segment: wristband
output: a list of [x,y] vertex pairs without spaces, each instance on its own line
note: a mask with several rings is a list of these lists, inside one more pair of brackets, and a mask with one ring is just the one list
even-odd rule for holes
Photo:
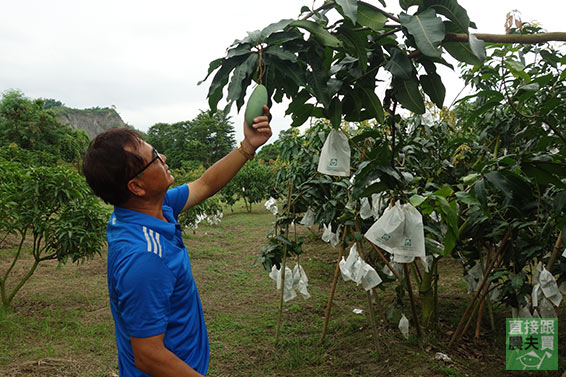
[[255,154],[256,153],[251,154],[248,152],[243,148],[243,142],[240,142],[237,148],[237,149],[247,160],[251,160],[254,158]]

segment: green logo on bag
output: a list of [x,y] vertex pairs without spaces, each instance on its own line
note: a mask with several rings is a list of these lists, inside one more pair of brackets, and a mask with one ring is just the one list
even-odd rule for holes
[[387,241],[392,237],[386,233],[384,233],[381,237],[382,240]]
[[404,246],[407,247],[412,247],[412,242],[410,238],[406,238],[404,242]]
[[338,165],[338,159],[336,158],[331,158],[329,162],[329,167],[337,167]]
[[507,318],[506,325],[506,370],[558,370],[558,339],[557,318]]

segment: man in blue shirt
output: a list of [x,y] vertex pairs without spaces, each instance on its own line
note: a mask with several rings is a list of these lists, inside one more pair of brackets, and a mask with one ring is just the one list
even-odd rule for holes
[[135,131],[124,129],[112,129],[97,136],[90,145],[85,155],[83,172],[94,193],[115,207],[107,228],[108,252],[107,278],[111,310],[114,317],[120,376],[200,376],[206,374],[209,360],[209,343],[200,298],[192,275],[190,260],[182,239],[182,230],[176,219],[180,213],[213,195],[228,183],[245,163],[252,158],[257,148],[265,143],[272,134],[268,119],[269,110],[264,106],[264,115],[255,118],[252,127],[244,126],[244,139],[236,149],[210,167],[200,178],[190,184],[168,189],[175,182],[166,163],[166,157],[160,154]]

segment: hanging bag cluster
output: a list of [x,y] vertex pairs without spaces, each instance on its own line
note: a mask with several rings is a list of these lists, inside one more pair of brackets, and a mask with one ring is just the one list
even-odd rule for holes
[[371,242],[393,255],[393,261],[399,263],[409,263],[413,262],[415,257],[424,258],[425,254],[424,228],[421,214],[417,209],[410,204],[401,205],[399,202],[393,206],[386,209],[383,214],[368,230],[364,236]]

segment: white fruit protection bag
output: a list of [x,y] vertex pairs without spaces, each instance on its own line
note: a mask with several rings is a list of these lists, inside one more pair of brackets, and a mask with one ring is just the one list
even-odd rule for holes
[[383,214],[368,230],[364,236],[371,242],[390,253],[393,254],[393,261],[400,263],[411,263],[415,257],[425,258],[425,247],[424,228],[421,214],[417,209],[410,204],[401,205],[398,201],[394,206],[386,209]]
[[314,214],[313,210],[309,207],[307,210],[307,211],[299,223],[305,226],[310,226],[314,225]]
[[350,176],[350,147],[346,135],[340,130],[331,130],[324,144],[320,155],[318,167],[318,172],[325,174],[336,176]]
[[[286,302],[292,300],[297,296],[296,291],[297,291],[302,295],[305,300],[311,297],[307,290],[308,282],[307,276],[303,268],[298,263],[292,270],[288,267],[285,268],[285,280],[283,290],[283,300]],[[277,290],[281,289],[281,284],[282,280],[281,275],[281,271],[273,264],[269,277],[277,282]]]
[[345,260],[343,256],[339,264],[342,277],[345,281],[354,281],[358,285],[362,284],[365,290],[368,291],[380,284],[382,280],[379,275],[372,266],[363,261],[359,255],[356,244],[351,247],[348,258]]

